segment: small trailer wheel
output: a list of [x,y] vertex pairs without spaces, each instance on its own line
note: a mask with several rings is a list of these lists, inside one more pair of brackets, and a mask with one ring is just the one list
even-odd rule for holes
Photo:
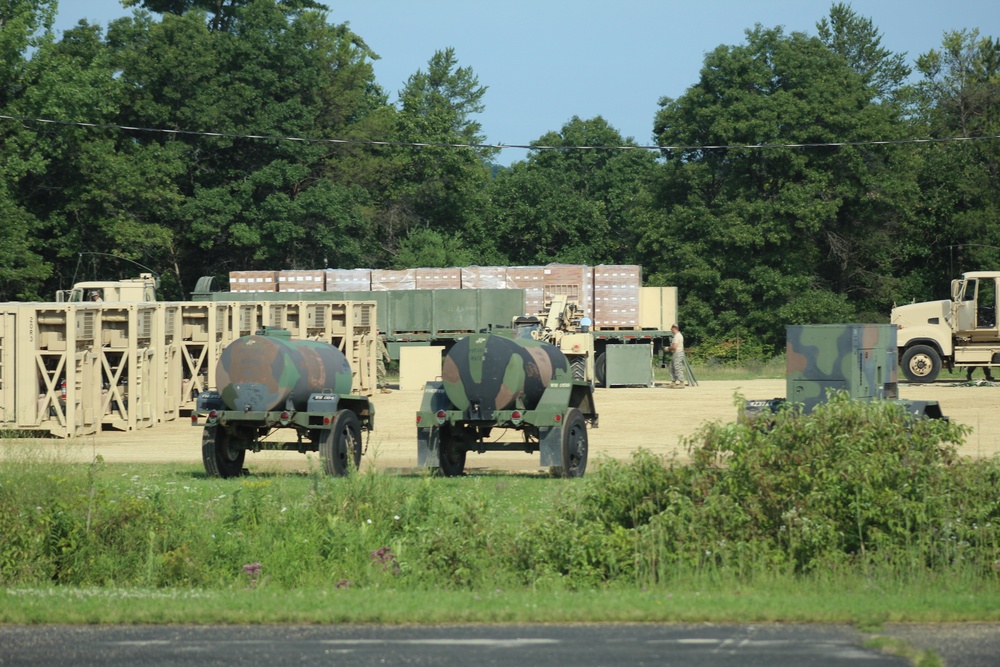
[[561,436],[561,446],[562,466],[552,468],[553,475],[568,478],[583,477],[586,468],[588,451],[588,437],[586,423],[582,413],[576,408],[569,408],[564,417]]
[[467,451],[458,447],[451,435],[450,428],[446,427],[432,427],[430,434],[431,441],[437,440],[437,449],[439,453],[439,463],[438,472],[443,476],[448,477],[459,476],[463,474],[466,463]]
[[202,449],[204,466],[208,476],[228,478],[242,475],[246,452],[242,442],[231,434],[229,430],[218,425],[204,427]]
[[324,435],[319,446],[320,457],[323,462],[325,472],[332,476],[346,476],[351,470],[355,470],[360,466],[362,443],[359,419],[353,411],[346,409],[338,411],[335,415],[332,426]]

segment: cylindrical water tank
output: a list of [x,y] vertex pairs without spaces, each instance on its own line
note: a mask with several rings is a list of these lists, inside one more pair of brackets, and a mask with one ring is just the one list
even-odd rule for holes
[[241,337],[225,348],[220,356],[216,372],[216,383],[224,403],[230,410],[249,411],[268,411],[285,409],[289,398],[294,410],[305,410],[310,394],[324,391],[339,394],[349,394],[353,385],[350,365],[343,353],[333,345],[317,341],[291,339],[285,330],[272,331],[266,330],[254,335]]
[[473,405],[476,413],[488,419],[494,410],[512,409],[520,396],[525,409],[532,409],[536,407],[544,392],[559,370],[569,371],[569,364],[564,354],[555,346],[535,340],[515,339],[489,334],[475,334],[463,338],[452,347],[443,363],[442,378],[447,396],[457,409],[464,410]]

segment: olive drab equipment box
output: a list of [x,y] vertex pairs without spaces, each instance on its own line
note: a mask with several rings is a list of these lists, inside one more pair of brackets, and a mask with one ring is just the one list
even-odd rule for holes
[[779,399],[746,401],[745,414],[752,415],[775,410],[786,401],[800,405],[806,415],[826,401],[831,391],[844,391],[855,400],[888,400],[904,405],[912,415],[941,418],[941,409],[936,401],[900,400],[898,390],[897,329],[894,324],[824,324],[820,325],[790,325],[786,327],[786,398]]

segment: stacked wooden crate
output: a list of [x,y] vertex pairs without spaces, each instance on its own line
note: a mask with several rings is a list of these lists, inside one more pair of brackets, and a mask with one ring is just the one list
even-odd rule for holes
[[631,329],[640,327],[639,312],[639,297],[642,284],[641,267],[633,265],[601,265],[593,268],[594,299],[593,304],[593,319],[595,329]]

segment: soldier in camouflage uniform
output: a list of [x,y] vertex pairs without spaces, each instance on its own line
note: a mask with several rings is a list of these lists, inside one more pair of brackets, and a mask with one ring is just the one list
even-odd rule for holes
[[380,332],[377,338],[377,385],[382,393],[391,393],[391,391],[386,385],[387,365],[391,359],[384,340]]
[[672,354],[672,359],[670,368],[671,376],[671,387],[684,388],[686,383],[685,370],[684,338],[679,329],[679,325],[675,323],[670,327],[673,334],[669,350]]

